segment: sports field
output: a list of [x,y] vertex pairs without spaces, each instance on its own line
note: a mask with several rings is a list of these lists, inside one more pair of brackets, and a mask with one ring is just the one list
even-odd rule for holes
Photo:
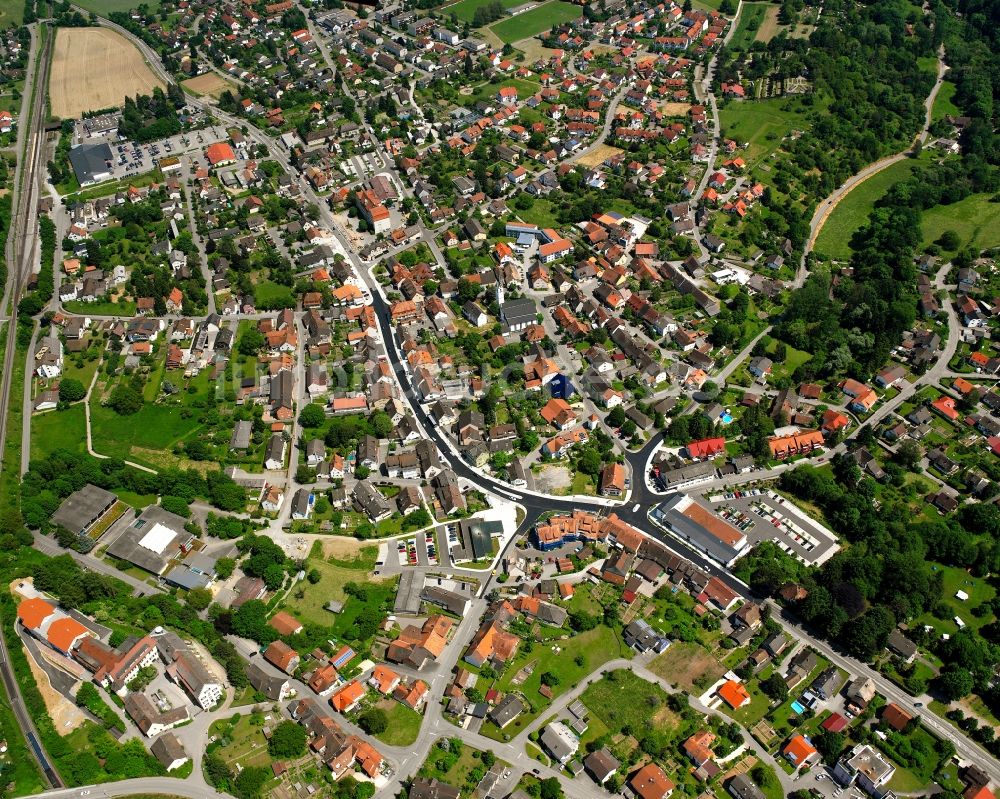
[[554,25],[573,20],[581,16],[581,7],[557,0],[551,1],[524,13],[494,23],[489,29],[505,43],[511,43],[534,36],[548,30]]
[[102,28],[59,28],[57,34],[50,76],[49,94],[52,114],[63,119],[76,118],[85,112],[120,106],[126,97],[150,93],[155,86],[164,86],[148,66],[139,51],[126,39],[116,32]]

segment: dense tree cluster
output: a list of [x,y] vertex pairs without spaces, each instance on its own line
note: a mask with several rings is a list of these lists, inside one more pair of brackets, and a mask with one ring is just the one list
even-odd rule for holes
[[[927,612],[951,616],[942,599],[942,574],[929,560],[988,574],[1000,569],[1000,509],[991,504],[969,505],[954,517],[913,522],[903,508],[883,507],[882,513],[872,513],[874,483],[861,475],[850,456],[836,456],[832,471],[805,466],[782,474],[780,488],[818,506],[836,533],[850,544],[812,573],[768,543],[760,544],[736,569],[758,594],[773,595],[785,581],[796,581],[807,587],[808,595],[795,609],[817,633],[844,646],[852,654],[866,661],[883,650],[888,636],[899,623],[909,622]],[[908,635],[934,652],[945,664],[935,686],[946,695],[955,699],[976,691],[992,705],[1000,704],[1000,695],[990,684],[994,668],[1000,663],[1000,624],[993,622],[977,632],[967,627],[946,640],[929,636],[920,625],[912,625]],[[995,614],[997,602],[971,609],[974,614]]]
[[140,95],[135,98],[126,97],[119,126],[119,134],[133,141],[143,143],[167,137],[180,132],[181,125],[177,112],[187,104],[182,88],[172,82],[165,93],[160,87],[154,87],[152,95]]
[[108,490],[125,489],[141,495],[152,494],[179,497],[189,503],[197,497],[205,497],[215,506],[224,510],[238,510],[246,505],[246,491],[221,471],[210,472],[204,476],[196,470],[166,470],[153,474],[132,469],[117,459],[98,459],[88,455],[58,449],[42,460],[33,460],[22,481],[21,518],[14,521],[47,533],[51,528],[50,518],[65,497],[89,483]]

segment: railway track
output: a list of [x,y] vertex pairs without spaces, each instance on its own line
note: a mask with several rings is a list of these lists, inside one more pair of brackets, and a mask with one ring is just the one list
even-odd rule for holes
[[[18,305],[33,270],[33,257],[38,236],[37,225],[37,199],[44,184],[46,135],[45,129],[46,89],[55,35],[39,24],[35,34],[43,39],[31,88],[30,103],[23,143],[15,174],[12,211],[6,248],[8,274],[4,302],[10,309],[0,385],[0,450],[5,454],[6,438],[18,334]],[[10,661],[6,640],[0,627],[0,673],[13,711],[30,749],[49,785],[54,788],[64,788],[63,781],[49,760],[21,696]],[[20,464],[7,463],[6,468],[19,469]],[[20,393],[12,401],[21,402]],[[0,472],[5,466],[0,456]],[[22,126],[26,118],[22,113]]]

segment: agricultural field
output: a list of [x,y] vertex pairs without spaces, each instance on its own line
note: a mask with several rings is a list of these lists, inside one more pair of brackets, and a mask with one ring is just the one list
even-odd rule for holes
[[[633,730],[643,730],[655,724],[657,729],[669,731],[676,729],[680,723],[679,718],[664,706],[668,695],[659,685],[649,682],[622,668],[588,686],[580,698],[589,711],[612,733],[617,734],[626,728]],[[659,709],[654,714],[651,709]]]
[[610,145],[600,144],[592,151],[579,159],[579,163],[584,166],[589,168],[593,168],[600,165],[607,159],[623,152],[620,148],[614,147]]
[[221,95],[227,90],[231,90],[236,87],[224,78],[212,72],[209,72],[202,75],[186,80],[181,83],[181,87],[190,93],[200,96],[210,96],[217,99]]
[[[471,23],[478,8],[487,4],[490,0],[458,0],[460,1],[440,8],[438,12],[448,17],[454,15],[459,21]],[[526,0],[501,0],[503,7],[507,9],[523,4]]]
[[755,41],[767,43],[777,35],[780,25],[778,18],[779,12],[779,6],[772,4],[768,4],[764,18],[759,27],[756,34]]
[[1000,203],[990,201],[994,195],[986,194],[974,194],[954,204],[936,206],[923,212],[922,219],[923,247],[934,241],[946,230],[953,230],[958,233],[963,247],[971,245],[983,249],[1000,246]]
[[580,7],[558,0],[551,1],[529,11],[493,24],[489,29],[504,43],[510,43],[529,38],[548,30],[554,25],[574,20],[581,16]]
[[828,215],[815,242],[814,249],[817,254],[840,260],[848,260],[852,253],[849,243],[854,233],[866,223],[876,203],[895,183],[907,179],[912,173],[917,163],[912,159],[903,159],[875,174],[859,185],[839,201],[835,207]]
[[652,661],[649,667],[652,672],[685,691],[695,691],[699,685],[708,686],[724,673],[725,669],[709,651],[697,643],[679,642],[674,644],[665,652]]
[[150,93],[154,87],[163,85],[146,63],[138,49],[116,32],[102,28],[60,28],[57,32],[50,77],[49,94],[52,115],[66,119],[80,117],[84,112],[120,106],[126,97]]

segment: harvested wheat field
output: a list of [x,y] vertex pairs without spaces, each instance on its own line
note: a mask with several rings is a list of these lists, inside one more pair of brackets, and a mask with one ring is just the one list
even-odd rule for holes
[[660,104],[660,110],[665,116],[672,117],[684,117],[689,114],[691,106],[689,103],[679,102],[665,102]]
[[212,97],[217,98],[227,90],[232,90],[236,87],[231,83],[215,73],[209,72],[193,78],[183,81],[181,85],[185,89],[196,95],[201,96],[207,95]]
[[122,106],[125,97],[150,93],[154,87],[164,85],[153,73],[138,50],[124,37],[113,31],[101,28],[59,28],[57,33],[50,77],[49,94],[52,114],[64,119],[80,117],[84,112]]
[[601,144],[592,151],[581,157],[578,162],[583,166],[589,168],[593,168],[599,165],[609,158],[625,151],[619,148],[609,145]]

